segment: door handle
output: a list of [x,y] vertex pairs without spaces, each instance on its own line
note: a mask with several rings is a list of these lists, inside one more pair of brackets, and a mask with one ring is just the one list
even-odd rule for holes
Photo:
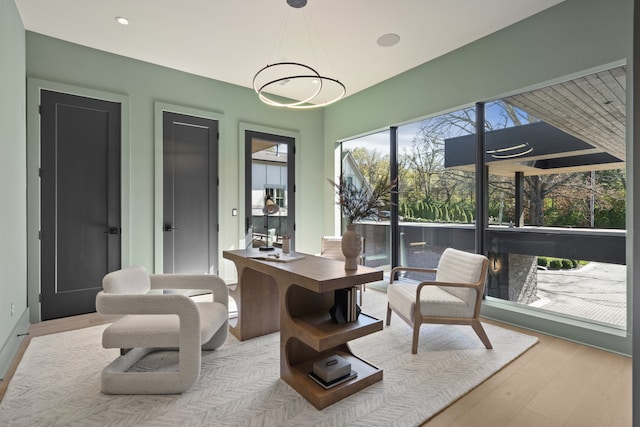
[[104,233],[105,234],[116,235],[121,233],[121,229],[118,227],[109,227],[107,232],[106,230]]
[[177,230],[177,228],[175,228],[171,225],[173,224],[165,224],[163,228],[163,231],[166,232],[171,232]]

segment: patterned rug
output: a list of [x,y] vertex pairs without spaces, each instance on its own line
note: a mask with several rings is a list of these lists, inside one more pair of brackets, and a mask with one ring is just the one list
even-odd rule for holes
[[[203,353],[201,376],[193,387],[182,395],[138,396],[108,396],[99,392],[100,370],[118,355],[118,350],[101,348],[102,326],[33,338],[0,405],[0,423],[4,426],[307,426],[412,426],[421,424],[478,385],[536,343],[538,339],[488,324],[483,325],[495,349],[486,351],[470,326],[426,325],[422,327],[418,355],[411,355],[411,329],[394,314],[391,326],[350,343],[354,352],[384,370],[383,380],[320,411],[316,409],[279,378],[279,334],[275,333],[243,342],[230,335],[226,343],[216,351]],[[372,289],[364,294],[363,312],[384,320],[386,310],[386,294]],[[148,361],[141,369],[175,362],[175,354],[166,353]]]

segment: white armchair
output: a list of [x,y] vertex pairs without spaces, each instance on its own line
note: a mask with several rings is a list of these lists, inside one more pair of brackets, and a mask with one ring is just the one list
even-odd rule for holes
[[[193,385],[200,373],[201,349],[212,350],[225,343],[228,331],[228,290],[223,280],[214,275],[149,275],[143,267],[137,266],[108,273],[103,279],[103,290],[96,296],[96,307],[98,312],[109,315],[124,315],[107,327],[103,333],[102,342],[104,348],[122,348],[122,354],[102,371],[101,390],[107,394],[168,394],[181,393]],[[178,349],[179,364],[177,372],[126,372],[148,353],[163,349]],[[211,301],[197,301],[182,293],[149,293],[154,289],[196,289],[211,292]]]
[[[478,336],[487,349],[491,350],[492,346],[479,319],[481,305],[488,268],[488,260],[485,256],[448,248],[441,255],[437,269],[398,267],[392,269],[390,283],[388,287],[388,303],[386,325],[390,324],[392,311],[413,328],[412,354],[417,353],[420,324],[426,323],[471,325]],[[418,283],[411,283],[404,280],[394,281],[395,274],[401,271],[436,273],[435,280]]]

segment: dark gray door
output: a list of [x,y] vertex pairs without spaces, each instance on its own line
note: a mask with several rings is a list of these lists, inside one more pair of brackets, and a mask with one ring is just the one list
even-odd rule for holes
[[163,119],[163,248],[163,269],[165,273],[183,274],[188,273],[201,273],[218,274],[217,262],[218,184],[217,154],[218,150],[218,121],[168,112],[163,112]]
[[120,211],[120,104],[112,102],[42,90],[41,98],[41,318],[45,320],[95,311],[95,296],[102,287],[101,282],[104,275],[119,268],[121,260]]

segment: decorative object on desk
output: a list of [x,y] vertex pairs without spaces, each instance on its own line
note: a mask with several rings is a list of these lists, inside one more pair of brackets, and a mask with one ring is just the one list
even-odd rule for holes
[[340,324],[351,322],[355,322],[358,318],[361,312],[360,308],[356,303],[357,287],[350,288],[338,289],[334,291],[334,304],[330,309],[331,318],[335,323]]
[[258,256],[250,257],[253,259],[268,261],[280,262],[285,263],[305,258],[304,254],[292,252],[288,254],[280,253],[269,254],[265,256]]
[[357,270],[358,265],[358,261],[362,251],[362,237],[356,230],[356,224],[347,224],[347,230],[343,233],[341,243],[342,252],[345,258],[345,270]]
[[283,236],[282,243],[282,253],[285,254],[289,254],[290,252],[290,236]]
[[334,355],[315,361],[313,364],[313,373],[326,383],[330,383],[345,376],[350,375],[351,371],[351,364],[344,358],[338,355]]
[[268,193],[265,198],[264,206],[262,211],[265,216],[266,240],[266,246],[258,248],[262,251],[274,250],[274,246],[270,246],[269,239],[270,235],[269,231],[268,222],[269,215],[275,214],[275,213],[279,212],[279,205],[275,203],[271,197]]
[[[362,249],[362,238],[355,230],[355,222],[367,219],[379,219],[379,210],[386,205],[391,203],[390,196],[395,190],[396,181],[391,182],[386,178],[379,179],[373,187],[366,180],[360,187],[349,181],[341,174],[337,182],[332,180],[328,179],[334,188],[337,198],[337,202],[347,223],[347,230],[343,235],[342,248],[345,259],[345,270],[357,270],[358,258]],[[354,255],[355,250],[359,251]]]

